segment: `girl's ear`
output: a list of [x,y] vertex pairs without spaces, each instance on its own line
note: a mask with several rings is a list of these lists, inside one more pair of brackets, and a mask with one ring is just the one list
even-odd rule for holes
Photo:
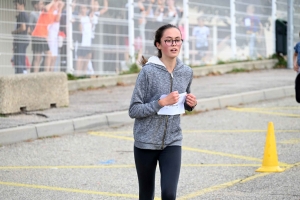
[[157,42],[156,43],[157,50],[158,48],[160,51],[161,47],[161,44]]

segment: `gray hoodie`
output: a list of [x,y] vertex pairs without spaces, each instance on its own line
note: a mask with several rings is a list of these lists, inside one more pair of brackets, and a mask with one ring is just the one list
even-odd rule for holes
[[[168,94],[171,92],[176,91],[180,94],[185,92],[190,93],[190,87],[193,76],[193,72],[191,68],[185,65],[178,58],[175,67],[172,73],[168,72],[165,66],[158,57],[152,56],[139,73],[133,93],[129,109],[129,115],[131,118],[135,118],[134,127],[134,138],[135,142],[134,144],[137,148],[158,150],[159,149],[163,149],[167,146],[181,146],[182,136],[180,125],[180,115],[157,115],[157,112],[162,108],[158,103],[160,97],[164,94]],[[193,109],[185,103],[185,109],[190,111]]]

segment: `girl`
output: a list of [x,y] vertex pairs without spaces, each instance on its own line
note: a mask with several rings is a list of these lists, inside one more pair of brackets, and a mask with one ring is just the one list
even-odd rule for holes
[[168,24],[161,27],[156,31],[154,45],[158,51],[158,55],[150,57],[148,61],[143,59],[142,64],[144,65],[138,76],[132,97],[129,109],[129,117],[135,118],[134,129],[134,154],[139,184],[139,200],[149,200],[154,198],[155,174],[156,167],[158,161],[161,174],[161,182],[162,200],[175,200],[180,170],[181,160],[181,150],[182,134],[180,126],[180,115],[185,110],[192,111],[197,104],[196,97],[190,93],[190,88],[193,76],[192,69],[184,64],[177,58],[182,44],[182,36],[180,30],[174,25]]

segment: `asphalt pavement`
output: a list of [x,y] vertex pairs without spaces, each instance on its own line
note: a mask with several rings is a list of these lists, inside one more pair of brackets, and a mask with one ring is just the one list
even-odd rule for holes
[[[299,152],[300,142],[299,111],[300,107],[293,97],[283,98],[214,110],[182,116],[183,143],[182,152],[182,164],[177,196],[177,200],[283,200],[300,200],[299,184],[300,178],[300,159]],[[111,127],[107,126],[79,133],[38,139],[0,147],[0,199],[7,200],[27,199],[34,200],[115,200],[138,199],[138,182],[134,165],[132,123]],[[279,173],[260,173],[254,171],[263,165],[264,152],[268,125],[271,121],[274,124],[279,167],[285,170]],[[157,168],[155,200],[160,200],[160,177],[159,170]]]

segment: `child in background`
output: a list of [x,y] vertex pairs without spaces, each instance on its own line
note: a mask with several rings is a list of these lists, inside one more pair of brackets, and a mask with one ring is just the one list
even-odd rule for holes
[[45,57],[44,67],[45,66],[47,70],[50,65],[51,54],[47,40],[48,36],[48,25],[54,22],[55,20],[55,16],[53,15],[54,9],[55,4],[57,0],[52,0],[51,2],[46,5],[43,3],[41,12],[34,30],[33,31],[31,35],[32,35],[32,49],[33,53],[35,56],[33,66],[33,71],[35,72],[39,72],[41,63],[41,59],[43,53]]
[[91,48],[92,40],[92,21],[93,21],[92,17],[88,16],[88,7],[85,1],[85,4],[80,4],[79,17],[79,31],[81,34],[81,42],[78,48],[77,55],[76,70],[76,74],[79,75],[83,75],[86,73],[88,66],[89,61],[91,60],[92,52]]

